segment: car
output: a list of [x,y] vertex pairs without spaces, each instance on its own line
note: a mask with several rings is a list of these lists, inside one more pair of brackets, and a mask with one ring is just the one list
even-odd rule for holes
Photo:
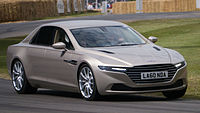
[[96,20],[79,20],[75,21],[68,21],[49,23],[39,26],[34,30],[23,40],[19,43],[8,47],[7,52],[7,61],[8,71],[11,77],[13,86],[16,92],[20,94],[27,93],[35,93],[38,88],[43,88],[80,93],[85,100],[94,100],[103,95],[126,94],[131,94],[155,92],[161,92],[169,99],[175,99],[184,96],[187,88],[187,64],[183,56],[176,51],[158,46],[154,44],[158,39],[152,36],[147,39],[134,29],[123,23],[114,21]]

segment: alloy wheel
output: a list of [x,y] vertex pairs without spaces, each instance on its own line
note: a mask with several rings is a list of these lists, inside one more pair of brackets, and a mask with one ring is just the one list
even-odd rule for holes
[[82,96],[87,99],[91,97],[94,92],[95,84],[93,74],[90,68],[88,67],[83,67],[80,72],[79,75],[79,86]]
[[24,84],[24,74],[25,74],[23,66],[21,62],[18,61],[14,63],[12,70],[12,82],[15,89],[15,90],[19,91],[23,88]]

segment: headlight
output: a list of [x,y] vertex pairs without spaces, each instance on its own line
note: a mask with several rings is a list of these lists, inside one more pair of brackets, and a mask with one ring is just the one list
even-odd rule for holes
[[186,62],[185,61],[175,64],[176,69],[177,68],[180,68],[184,66],[185,66]]
[[127,69],[124,67],[117,67],[103,66],[99,66],[98,65],[99,69],[109,71],[122,72],[126,72]]

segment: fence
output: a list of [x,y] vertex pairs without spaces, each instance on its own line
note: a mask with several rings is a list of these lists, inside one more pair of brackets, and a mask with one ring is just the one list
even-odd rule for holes
[[[196,8],[196,0],[143,0],[143,11],[141,12],[148,13],[167,12],[182,12],[191,11],[195,11],[200,10]],[[136,2],[134,1],[130,2],[117,2],[113,4],[113,14],[123,14],[136,13]]]
[[[57,16],[59,15],[57,9],[57,0],[0,0],[0,22],[14,21],[23,20],[30,20],[40,18],[53,16]],[[71,12],[68,13],[75,13],[74,2],[73,0],[69,0],[69,5],[67,5],[67,0],[62,0],[64,1],[65,9],[65,14],[68,14],[67,10],[67,6],[69,6]],[[84,8],[84,0],[77,0],[78,10],[77,12],[81,12]]]

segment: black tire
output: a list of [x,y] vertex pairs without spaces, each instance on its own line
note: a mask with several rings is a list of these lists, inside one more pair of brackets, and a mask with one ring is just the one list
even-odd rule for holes
[[[16,59],[13,63],[11,70],[11,74],[12,84],[16,92],[20,94],[21,94],[36,93],[37,89],[37,88],[32,87],[29,83],[26,77],[25,70],[21,61],[17,60]],[[18,88],[16,87],[16,83],[14,81],[14,76],[16,79],[17,74],[16,73],[15,75],[13,70],[15,69],[15,66],[14,68],[15,64],[18,64],[16,63],[21,64],[22,69],[20,70],[23,70],[23,74],[20,75],[22,79],[22,83],[21,81],[22,85],[22,87]],[[18,84],[19,86],[19,83]]]
[[[79,90],[83,98],[88,101],[92,101],[98,99],[99,95],[100,96],[98,92],[95,80],[94,75],[92,70],[87,64],[83,64],[80,68],[78,72],[78,83],[79,87],[78,85],[79,89]],[[93,91],[91,94],[91,96],[89,97],[84,96],[81,90],[81,86],[79,85],[81,85],[80,80],[82,68],[83,69],[86,68],[90,69],[92,74],[94,86],[92,87]]]
[[186,86],[186,88],[179,90],[170,91],[162,92],[165,97],[168,97],[166,98],[171,100],[183,97],[185,95],[187,88]]

